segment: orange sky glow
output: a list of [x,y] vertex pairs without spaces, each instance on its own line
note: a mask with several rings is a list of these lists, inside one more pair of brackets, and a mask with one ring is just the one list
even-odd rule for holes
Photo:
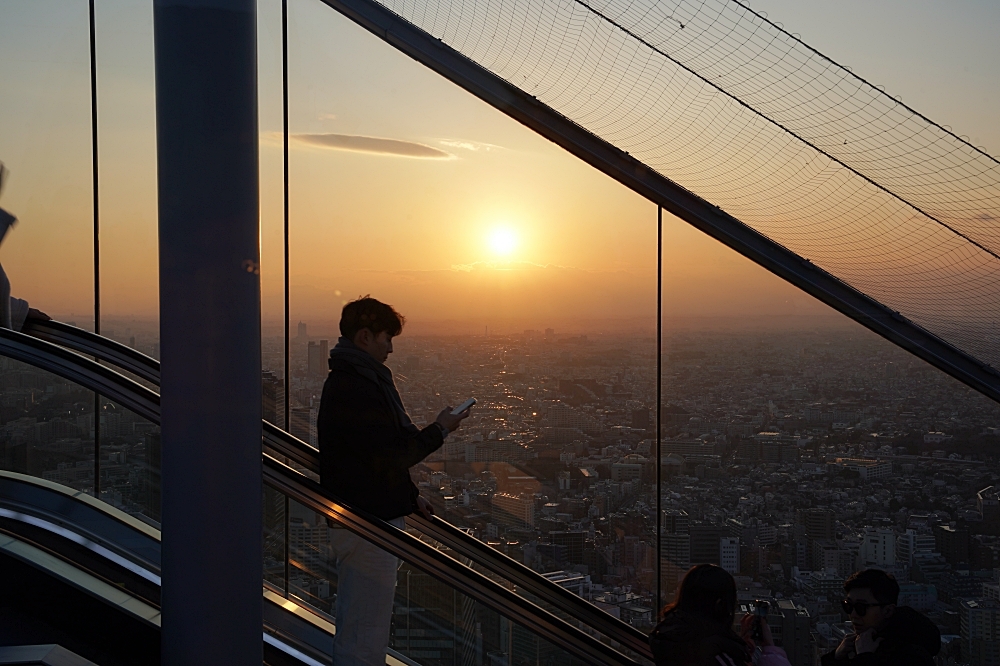
[[[291,194],[291,315],[294,320],[335,320],[343,301],[367,293],[397,305],[416,327],[443,331],[516,330],[554,326],[585,328],[588,322],[622,321],[651,331],[656,307],[656,207],[365,32],[319,3],[290,2]],[[86,4],[52,0],[43,11],[27,1],[0,8],[0,89],[7,91],[0,116],[0,157],[12,171],[0,204],[21,218],[0,251],[15,294],[54,315],[84,317],[92,312],[92,226]],[[149,8],[120,0],[98,2],[100,108],[102,300],[106,316],[154,318],[157,312],[156,200],[151,18]],[[668,214],[664,219],[664,312],[668,320],[721,317],[749,318],[827,315],[829,309]],[[260,28],[261,225],[263,314],[266,322],[278,321],[282,314],[280,77],[278,5],[262,4]]]

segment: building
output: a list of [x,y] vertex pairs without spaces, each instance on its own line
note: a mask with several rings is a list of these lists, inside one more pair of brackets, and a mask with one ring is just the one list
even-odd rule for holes
[[619,462],[611,464],[611,477],[612,481],[627,481],[641,478],[642,474],[642,464],[634,463]]
[[933,531],[937,552],[941,553],[945,560],[954,566],[960,564],[969,564],[970,536],[968,530],[963,528],[957,528],[946,525],[935,525]]
[[545,578],[552,582],[589,601],[592,599],[592,584],[590,575],[581,574],[576,572],[560,571],[556,571],[540,574]]
[[902,535],[896,535],[895,543],[896,551],[896,563],[905,566],[912,566],[914,561],[914,556],[918,554],[930,553],[934,552],[936,545],[936,541],[933,535],[919,533],[912,529],[907,529]]
[[308,443],[314,447],[318,447],[318,440],[316,424],[316,410],[308,407],[293,407],[290,411],[290,424],[289,422],[290,433],[301,440]]
[[691,564],[710,563],[720,565],[720,539],[728,537],[728,529],[724,526],[694,524],[689,526],[691,549]]
[[873,567],[884,568],[894,566],[896,562],[896,534],[890,529],[884,529],[866,528],[862,536],[858,556],[857,569],[864,569]]
[[662,531],[665,534],[680,533],[689,534],[689,515],[686,511],[677,509],[668,509],[661,512],[661,519]]
[[813,540],[812,545],[812,569],[816,571],[832,571],[844,579],[856,570],[857,553],[836,540],[825,539],[823,540]]
[[318,342],[309,340],[307,350],[307,370],[309,375],[315,377],[324,377],[328,372],[329,347],[328,340],[319,340]]
[[985,488],[977,493],[977,509],[982,519],[981,528],[983,533],[988,535],[995,536],[1000,535],[1000,490],[993,486]]
[[898,600],[898,605],[903,606],[908,606],[922,612],[930,610],[938,598],[937,591],[934,585],[915,583],[905,583],[900,585],[900,592]]
[[282,428],[284,427],[285,406],[284,393],[284,381],[271,371],[263,371],[262,376],[262,415],[263,419]]
[[571,564],[583,564],[586,539],[586,532],[580,531],[553,531],[549,534],[552,545],[565,547],[565,561]]
[[772,605],[768,618],[768,623],[771,629],[776,644],[784,649],[791,666],[812,666],[815,662],[815,649],[811,631],[811,618],[808,610],[789,599],[781,599]]
[[883,480],[892,476],[892,463],[889,461],[849,458],[837,458],[834,464],[838,467],[856,472],[864,483]]
[[798,461],[800,457],[796,439],[776,432],[761,432],[754,436],[754,440],[759,444],[760,460],[766,463],[777,463]]
[[504,493],[498,493],[493,496],[491,502],[493,522],[503,526],[517,528],[534,527],[535,521],[534,501],[531,497],[526,498]]
[[719,566],[732,574],[736,574],[740,573],[740,542],[738,538],[724,537],[719,539]]
[[832,572],[820,571],[807,572],[799,580],[802,589],[808,596],[830,598],[842,594],[844,577]]
[[805,527],[806,535],[808,539],[835,539],[835,533],[836,513],[831,509],[811,508],[802,512],[802,523]]
[[961,645],[961,653],[964,662],[973,666],[995,666],[1000,663],[1000,602],[984,598],[962,599],[959,606]]

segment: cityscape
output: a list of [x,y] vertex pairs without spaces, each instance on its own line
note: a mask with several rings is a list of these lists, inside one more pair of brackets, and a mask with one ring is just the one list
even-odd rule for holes
[[[443,407],[477,397],[472,417],[411,475],[440,516],[645,632],[655,624],[657,573],[667,602],[688,566],[705,561],[718,564],[736,576],[744,609],[767,599],[776,638],[796,665],[812,664],[851,630],[838,605],[843,579],[855,570],[873,566],[892,572],[902,586],[901,602],[928,614],[946,637],[940,663],[956,663],[957,645],[985,645],[971,633],[1000,614],[1000,475],[995,451],[1000,439],[1000,407],[868,332],[844,327],[791,330],[682,330],[665,332],[662,360],[660,566],[656,564],[655,338],[648,334],[564,334],[549,328],[508,335],[399,337],[389,362],[409,414],[422,427]],[[94,482],[94,394],[36,369],[3,358],[0,362],[2,467],[92,493]],[[159,517],[159,428],[119,406],[102,400],[99,422],[101,499],[155,525]],[[332,612],[336,576],[323,554],[329,526],[303,507],[290,507],[291,591],[323,612]],[[315,445],[315,417],[333,336],[311,335],[303,322],[291,344],[290,432]],[[410,593],[400,592],[393,641],[424,661],[450,664],[464,643],[456,638],[459,627],[413,629],[416,613],[402,610],[422,594],[441,595],[426,575],[403,566]],[[264,337],[264,416],[281,426],[284,420],[283,339]],[[525,640],[497,617],[490,633],[479,619],[482,654],[497,655]],[[155,330],[135,326],[105,333],[150,355],[158,355]],[[266,552],[265,567],[284,565]]]

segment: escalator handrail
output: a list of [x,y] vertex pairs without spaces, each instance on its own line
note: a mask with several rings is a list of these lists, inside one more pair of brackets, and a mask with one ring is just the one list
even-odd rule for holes
[[415,523],[420,531],[461,555],[474,561],[507,580],[516,582],[517,586],[564,612],[631,650],[651,660],[653,656],[648,635],[606,612],[567,589],[551,581],[532,569],[497,551],[487,544],[444,520],[434,516],[431,521],[415,513],[407,518]]
[[0,327],[0,355],[17,360],[60,376],[121,404],[145,418],[158,424],[160,420],[160,398],[158,394],[132,380],[73,351],[40,339]]
[[92,356],[110,363],[156,385],[160,383],[160,367],[158,361],[138,351],[110,339],[74,326],[53,320],[28,320],[22,329],[22,333],[72,350],[87,356]]
[[[620,644],[650,659],[652,655],[647,636],[631,625],[613,616],[526,566],[499,552],[439,517],[431,521],[412,515],[413,521],[421,531],[458,553],[475,561],[485,568]],[[14,355],[14,349],[8,349],[7,340],[11,338],[34,350],[34,364],[74,381],[84,378],[89,374],[98,374],[118,387],[115,395],[105,390],[98,391],[159,424],[159,396],[135,382],[84,357],[42,340],[35,328],[26,335],[4,330],[0,334],[0,355]],[[113,362],[116,355],[103,348],[114,350],[115,346],[142,357],[155,367],[157,380],[159,373],[158,362],[118,343],[78,328],[55,322],[42,322],[60,333],[62,342],[74,349],[86,350],[94,356]],[[314,472],[319,473],[318,450],[265,420],[262,425],[263,442],[277,453]],[[155,417],[149,401],[155,396]],[[140,401],[132,400],[137,395],[145,399]]]
[[286,496],[342,525],[356,534],[510,619],[538,634],[588,663],[636,665],[635,661],[574,626],[428,544],[378,518],[348,507],[331,498],[320,485],[302,476],[270,456],[264,456],[263,472],[265,483]]
[[[429,521],[416,513],[408,517],[422,532],[463,556],[468,557],[489,570],[596,630],[607,637],[648,658],[653,658],[647,635],[524,565],[501,553],[455,526],[437,517]],[[265,433],[265,441],[270,448],[313,471],[319,472],[318,451],[285,431],[272,426]]]

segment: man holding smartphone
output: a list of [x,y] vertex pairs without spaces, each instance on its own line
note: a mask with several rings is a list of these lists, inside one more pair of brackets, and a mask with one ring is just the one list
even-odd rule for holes
[[[408,470],[442,446],[444,439],[469,416],[469,408],[456,414],[449,406],[441,411],[434,422],[421,430],[408,417],[388,367],[383,364],[393,350],[392,339],[400,334],[406,319],[387,304],[366,296],[344,306],[340,323],[341,337],[329,356],[330,373],[324,385],[317,422],[322,486],[344,501],[403,529],[405,516],[417,511],[429,519],[433,514],[430,503],[420,496]],[[399,559],[343,528],[331,531],[331,544],[337,570],[336,633],[334,641],[334,665],[339,666],[384,666]]]

